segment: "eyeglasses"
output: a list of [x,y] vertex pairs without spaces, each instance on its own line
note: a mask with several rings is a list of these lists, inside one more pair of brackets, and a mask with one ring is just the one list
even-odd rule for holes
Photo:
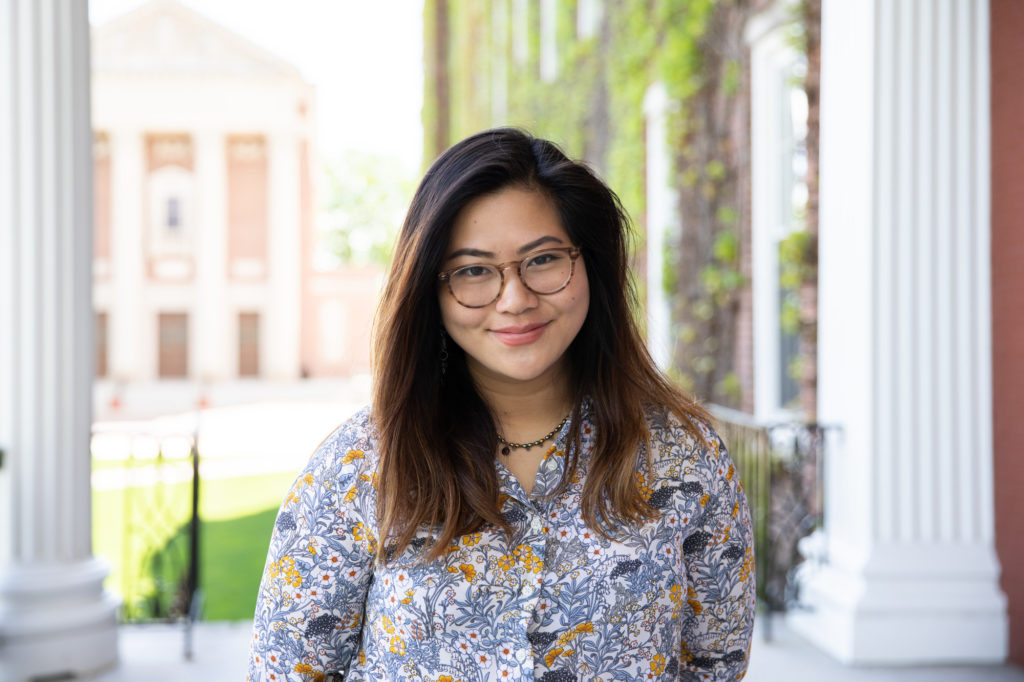
[[578,247],[559,247],[536,252],[520,260],[500,264],[476,263],[462,266],[439,273],[438,279],[447,283],[449,291],[458,303],[469,308],[480,308],[491,304],[499,298],[505,284],[504,273],[506,269],[514,267],[523,285],[533,293],[541,295],[554,294],[568,286],[574,273],[574,265],[581,252]]

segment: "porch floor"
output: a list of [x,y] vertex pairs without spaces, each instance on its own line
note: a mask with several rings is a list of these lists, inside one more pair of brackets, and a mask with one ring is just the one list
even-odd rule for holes
[[[250,623],[200,623],[194,633],[194,656],[189,662],[183,658],[183,627],[162,625],[122,626],[119,633],[121,662],[117,669],[94,677],[95,682],[220,682],[245,679]],[[1024,669],[1009,665],[996,666],[892,667],[846,667],[836,662],[791,632],[779,620],[774,629],[772,642],[765,642],[756,632],[751,657],[751,665],[745,680],[749,682],[857,682],[869,680],[873,682],[1024,682]]]

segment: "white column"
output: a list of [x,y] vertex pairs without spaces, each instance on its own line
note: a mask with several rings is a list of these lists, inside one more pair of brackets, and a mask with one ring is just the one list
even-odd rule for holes
[[0,303],[3,331],[0,377],[0,442],[6,452],[3,471],[5,487],[0,503],[0,534],[7,536],[0,562],[0,680],[88,673],[116,663],[116,602],[102,590],[106,568],[91,555],[90,472],[91,385],[93,372],[91,144],[89,85],[89,30],[86,4],[49,0],[16,0],[0,4],[0,133],[4,150],[0,155]]
[[546,82],[552,82],[558,75],[558,43],[557,20],[558,7],[555,0],[540,0],[540,53],[539,58],[541,79]]
[[196,270],[192,320],[189,327],[189,349],[194,371],[189,373],[201,382],[216,381],[236,376],[238,361],[230,352],[232,339],[229,335],[227,300],[227,209],[225,201],[227,194],[226,138],[216,131],[195,132],[196,233],[195,264]]
[[268,379],[294,379],[300,375],[301,240],[300,171],[298,137],[289,131],[269,135],[268,145],[270,226],[268,250],[269,270],[266,313],[261,320],[260,372]]
[[153,379],[156,375],[157,338],[153,331],[155,322],[149,319],[148,309],[144,305],[147,280],[143,247],[143,235],[147,227],[143,211],[143,198],[146,193],[144,135],[143,131],[114,128],[109,134],[111,161],[111,191],[114,198],[111,208],[111,301],[108,339],[110,376],[117,382],[130,382]]
[[859,663],[929,663],[1003,660],[1007,651],[1006,603],[998,586],[999,568],[994,549],[990,364],[988,3],[963,0],[918,3],[878,0],[867,3],[824,0],[822,41],[819,398],[821,420],[843,428],[826,452],[826,521],[828,561],[801,584],[812,611],[793,615],[793,625],[840,660]]
[[671,363],[672,343],[670,321],[670,307],[664,284],[665,254],[666,235],[675,230],[678,222],[677,196],[670,183],[670,163],[667,132],[667,117],[669,110],[669,99],[664,85],[659,82],[648,87],[643,103],[646,122],[646,188],[647,336],[648,348],[658,367],[666,371]]

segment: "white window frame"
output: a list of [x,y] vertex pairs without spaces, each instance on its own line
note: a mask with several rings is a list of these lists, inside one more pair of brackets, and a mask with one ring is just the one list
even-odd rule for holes
[[679,230],[678,195],[671,183],[671,162],[668,143],[667,118],[670,111],[670,101],[664,83],[657,82],[648,87],[643,103],[646,126],[645,152],[646,180],[646,248],[647,343],[649,351],[658,367],[667,372],[671,365],[673,344],[670,301],[664,286],[665,258],[665,245],[673,239]]
[[754,415],[760,421],[790,420],[801,417],[799,409],[783,406],[781,373],[789,369],[781,366],[780,269],[778,250],[780,241],[799,228],[792,206],[792,190],[800,180],[792,171],[794,150],[793,125],[789,112],[793,78],[804,63],[804,57],[789,44],[787,23],[791,13],[784,2],[776,2],[749,22],[745,37],[751,49],[751,184],[752,194],[751,219],[754,371]]

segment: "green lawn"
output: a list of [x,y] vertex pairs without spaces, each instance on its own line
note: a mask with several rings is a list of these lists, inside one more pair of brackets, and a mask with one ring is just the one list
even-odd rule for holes
[[[295,477],[294,473],[202,480],[200,488],[200,584],[205,596],[203,618],[209,620],[237,620],[251,618],[271,532],[277,509]],[[122,595],[126,617],[139,615],[142,602],[157,600],[167,606],[175,596],[159,589],[162,575],[174,581],[183,569],[187,546],[187,521],[190,508],[191,482],[93,492],[93,551],[110,563],[112,571],[107,580],[108,589]],[[161,550],[158,561],[153,559],[154,551]]]

